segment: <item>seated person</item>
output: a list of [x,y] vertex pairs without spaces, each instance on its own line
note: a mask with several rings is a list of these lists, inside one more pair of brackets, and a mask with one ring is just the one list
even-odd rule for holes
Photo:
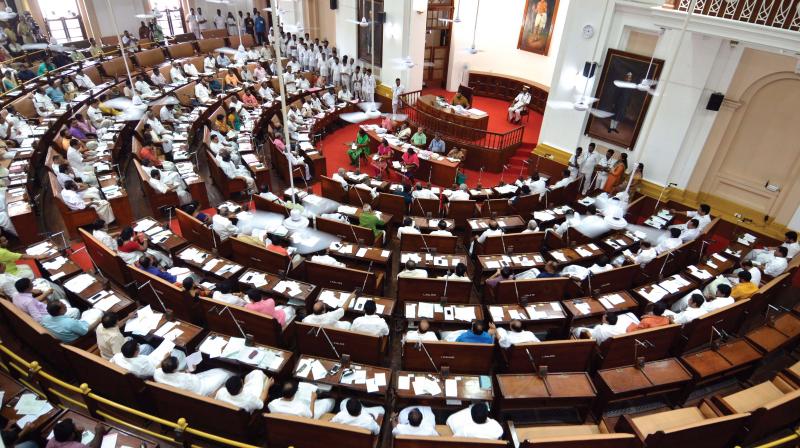
[[397,278],[427,278],[428,276],[427,271],[423,269],[418,269],[415,260],[407,260],[405,264],[405,269],[397,274]]
[[538,274],[536,278],[551,278],[560,277],[560,275],[557,271],[557,264],[553,261],[548,261],[543,268],[543,270]]
[[50,334],[59,340],[66,343],[73,342],[82,336],[87,334],[90,328],[89,323],[72,317],[66,316],[67,308],[61,301],[48,303],[47,308],[48,315],[43,317],[40,323]]
[[703,307],[705,300],[702,294],[697,293],[692,294],[688,302],[688,306],[682,311],[678,313],[675,313],[669,310],[666,313],[673,323],[684,325],[703,315],[707,314],[707,312]]
[[562,173],[562,178],[548,188],[552,191],[559,188],[563,188],[573,182],[574,178],[572,177],[569,169],[565,169]]
[[347,398],[340,403],[340,411],[329,421],[332,423],[337,423],[360,427],[369,431],[376,436],[380,431],[380,425],[376,422],[385,412],[383,408],[379,406],[371,407],[364,407],[358,399],[352,398]]
[[470,253],[474,253],[474,247],[476,242],[479,244],[484,244],[486,240],[489,236],[497,236],[502,234],[503,232],[496,220],[489,220],[489,227],[480,234],[479,236],[475,237],[470,246]]
[[711,312],[729,305],[730,305],[736,302],[731,296],[731,292],[732,290],[730,286],[725,284],[719,284],[717,288],[715,295],[708,297],[703,305],[703,309],[709,312]]
[[498,328],[496,329],[499,345],[503,348],[508,348],[512,345],[534,342],[541,342],[531,331],[525,330],[524,331],[522,322],[518,319],[514,319],[509,323],[510,331],[508,331],[503,328]]
[[[246,309],[270,316],[276,319],[282,327],[285,327],[287,322],[291,321],[295,317],[294,308],[289,306],[283,307],[276,307],[275,302],[271,297],[263,301],[263,293],[257,289],[253,288],[247,291],[247,296],[250,301],[251,302],[245,305]],[[290,316],[286,317],[288,313]]]
[[626,333],[627,325],[623,326],[618,320],[617,314],[612,312],[606,312],[603,316],[600,324],[597,325],[592,328],[581,327],[577,327],[572,330],[573,336],[580,339],[594,339],[599,346],[601,344],[607,339],[611,337]]
[[669,236],[660,241],[656,247],[656,251],[659,255],[666,252],[670,251],[678,247],[683,243],[680,237],[682,231],[678,228],[673,227],[669,229]]
[[[71,318],[78,319],[80,316],[80,311],[76,308],[71,307],[65,299],[57,299],[54,295],[55,288],[50,288],[43,290],[34,287],[33,281],[26,277],[22,277],[17,279],[14,283],[14,294],[11,296],[13,304],[39,323],[49,315],[47,308],[48,303],[59,302],[65,305],[66,309],[65,316]],[[4,270],[5,266],[0,263],[0,271]],[[2,273],[3,276],[8,276],[9,274]]]
[[472,281],[467,275],[467,267],[465,263],[459,262],[456,266],[455,271],[444,276],[440,277],[440,278],[457,281]]
[[182,372],[178,370],[179,362],[175,356],[168,356],[155,371],[153,378],[156,382],[169,385],[178,388],[200,395],[210,397],[214,395],[217,391],[233,374],[226,370],[219,368],[214,368],[198,373]]
[[629,324],[625,331],[629,333],[640,330],[668,325],[670,322],[670,318],[664,315],[668,307],[666,303],[659,301],[654,304],[651,312],[644,315],[640,318],[640,322],[637,324],[633,323]]
[[644,240],[641,241],[639,250],[635,254],[631,254],[631,256],[625,255],[621,255],[616,258],[613,263],[617,266],[622,266],[627,262],[631,262],[634,264],[638,264],[643,267],[658,256],[657,252],[650,242]]
[[439,338],[435,332],[430,329],[430,322],[426,319],[421,319],[418,325],[416,330],[410,330],[406,333],[404,337],[405,341],[438,341]]
[[155,265],[149,255],[142,255],[137,263],[139,268],[145,271],[170,283],[177,284],[178,282],[176,276],[170,273]]
[[[92,440],[87,444],[83,443],[82,440],[85,429],[76,425],[70,417],[57,422],[52,429],[53,437],[47,443],[45,448],[99,448],[103,442],[104,436],[109,430],[103,423],[97,422],[94,428],[94,432]],[[28,447],[27,442],[15,445],[18,447]],[[34,442],[32,446],[37,446]]]
[[453,236],[451,232],[447,230],[448,226],[447,221],[443,219],[441,219],[437,224],[437,230],[432,231],[430,235],[437,236]]
[[215,399],[231,404],[251,413],[262,409],[264,405],[264,401],[267,397],[269,388],[272,384],[272,379],[267,377],[262,370],[254,369],[243,378],[238,375],[231,376],[225,383],[225,386],[219,389],[215,395]]
[[470,196],[469,191],[467,185],[462,183],[457,190],[452,191],[447,197],[449,201],[462,201],[470,200]]
[[236,236],[239,232],[239,228],[234,224],[238,221],[235,213],[229,211],[227,207],[222,206],[217,208],[217,212],[211,219],[211,227],[218,235],[221,241],[225,241],[232,236]]
[[101,320],[101,324],[96,327],[95,331],[97,339],[97,346],[101,356],[108,361],[115,355],[120,352],[122,346],[126,341],[125,337],[121,332],[119,326],[119,320],[115,312],[105,312]]
[[344,309],[340,308],[326,312],[326,304],[321,301],[316,301],[312,307],[312,314],[307,315],[301,322],[316,325],[331,326],[331,325],[344,330],[350,329],[351,324],[345,321],[341,321],[345,314]]
[[480,402],[453,414],[447,419],[446,423],[450,428],[454,437],[480,438],[483,439],[500,439],[503,433],[503,428],[496,420],[489,418],[489,410],[487,404]]
[[528,233],[534,233],[539,231],[539,229],[538,222],[534,219],[530,219],[526,228],[521,233],[525,234]]
[[399,414],[397,424],[392,431],[392,435],[438,436],[435,425],[435,417],[429,407],[425,407],[429,412],[429,418],[425,419],[420,407],[415,407],[404,413],[405,409]]
[[[109,361],[125,369],[137,377],[143,379],[148,379],[152,377],[155,372],[156,368],[163,360],[159,359],[154,359],[149,355],[153,348],[148,345],[141,345],[131,339],[124,342],[119,352],[114,355]],[[165,353],[166,357],[170,353]],[[150,348],[148,351],[145,347]]]
[[405,217],[403,221],[403,225],[398,228],[397,235],[398,239],[402,239],[402,234],[421,234],[420,230],[415,227],[413,220],[409,217]]
[[242,293],[236,293],[232,292],[232,285],[228,282],[222,282],[218,284],[212,294],[211,299],[217,302],[243,307],[249,303],[244,298]]
[[310,258],[312,262],[318,263],[326,265],[341,267],[346,268],[346,264],[339,261],[335,258],[329,255],[314,255]]
[[276,413],[285,414],[308,418],[319,419],[324,415],[332,411],[335,405],[335,400],[331,398],[317,399],[317,387],[307,383],[297,383],[290,381],[283,384],[280,393],[280,397],[269,402],[268,407],[270,413]]
[[351,331],[357,331],[370,334],[376,336],[387,336],[389,333],[389,327],[385,320],[380,316],[376,314],[377,308],[376,303],[372,300],[367,300],[364,306],[364,315],[354,319],[350,328]]
[[496,330],[494,323],[489,323],[489,330],[485,331],[484,323],[476,319],[472,324],[471,330],[463,333],[456,338],[456,342],[465,343],[488,344],[494,344],[494,337]]
[[751,281],[752,277],[751,272],[744,270],[738,272],[737,277],[738,281],[731,291],[731,297],[736,301],[737,301],[749,298],[759,290],[759,286]]
[[439,199],[437,195],[429,188],[425,188],[422,184],[418,182],[415,186],[414,190],[412,193],[412,198],[423,199]]
[[698,228],[699,224],[697,219],[694,218],[689,220],[686,224],[685,228],[681,231],[680,236],[681,242],[686,243],[692,241],[696,239],[700,236],[700,229]]
[[506,266],[500,268],[485,281],[485,285],[488,287],[494,288],[502,281],[509,280],[513,280],[515,277],[510,267]]
[[784,246],[778,246],[772,253],[758,257],[752,262],[757,266],[762,266],[764,274],[773,277],[775,277],[783,273],[788,268],[788,262],[787,258],[788,254],[788,249]]

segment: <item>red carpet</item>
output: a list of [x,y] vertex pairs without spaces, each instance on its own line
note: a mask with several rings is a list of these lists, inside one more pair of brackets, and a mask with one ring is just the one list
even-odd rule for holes
[[[525,128],[522,146],[517,150],[517,154],[509,160],[508,169],[501,177],[501,173],[484,173],[481,177],[481,184],[495,186],[502,178],[507,181],[518,178],[521,170],[526,171],[526,167],[521,161],[526,160],[538,141],[542,118],[540,114],[532,112],[524,123]],[[327,135],[322,141],[320,146],[326,157],[328,175],[334,173],[338,168],[343,167],[349,169],[350,167],[345,145],[355,140],[359,124],[352,124]],[[474,107],[487,112],[489,116],[489,130],[495,132],[507,132],[517,126],[507,122],[507,113],[508,103],[504,101],[482,97],[474,97]],[[468,169],[466,172],[468,185],[473,188],[478,182],[479,175],[478,171]],[[439,89],[424,89],[423,93],[441,95],[450,100],[454,93]],[[314,191],[319,193],[319,183],[314,185]],[[373,174],[369,167],[364,171]]]

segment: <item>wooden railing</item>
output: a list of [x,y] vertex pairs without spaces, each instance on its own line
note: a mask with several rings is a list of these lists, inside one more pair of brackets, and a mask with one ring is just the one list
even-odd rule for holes
[[416,127],[422,126],[431,133],[439,133],[446,140],[460,146],[475,147],[480,147],[484,149],[503,151],[516,148],[522,143],[524,127],[520,126],[508,132],[500,133],[459,125],[420,110],[415,106],[421,95],[421,91],[413,91],[400,96],[402,113],[408,116],[408,121]]
[[[697,0],[693,13],[714,17],[790,30],[800,30],[800,0]],[[686,12],[691,4],[691,0],[672,0],[665,2],[664,7]]]

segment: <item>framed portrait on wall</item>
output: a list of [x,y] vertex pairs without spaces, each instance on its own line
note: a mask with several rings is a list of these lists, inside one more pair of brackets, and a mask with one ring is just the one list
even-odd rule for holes
[[595,95],[598,101],[593,107],[600,112],[589,116],[585,133],[594,138],[631,150],[635,145],[664,64],[662,60],[609,48]]
[[559,0],[526,0],[526,3],[517,48],[521,50],[527,51],[543,55],[547,55],[549,50],[559,3]]

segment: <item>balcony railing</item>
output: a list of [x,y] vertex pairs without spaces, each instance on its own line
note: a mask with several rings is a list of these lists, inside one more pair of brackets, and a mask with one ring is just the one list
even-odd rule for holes
[[[697,0],[693,13],[714,17],[796,31],[800,30],[800,0]],[[672,0],[665,2],[664,7],[687,12],[692,0]]]

